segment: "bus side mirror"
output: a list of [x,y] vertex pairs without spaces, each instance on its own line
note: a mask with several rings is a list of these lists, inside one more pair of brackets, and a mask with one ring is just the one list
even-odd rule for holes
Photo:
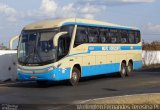
[[58,39],[63,35],[67,34],[69,32],[60,32],[56,34],[53,39],[53,43],[54,47],[57,47],[58,45]]
[[11,49],[12,51],[13,47],[13,42],[19,38],[19,36],[14,36],[14,37],[10,39],[9,44],[9,49]]

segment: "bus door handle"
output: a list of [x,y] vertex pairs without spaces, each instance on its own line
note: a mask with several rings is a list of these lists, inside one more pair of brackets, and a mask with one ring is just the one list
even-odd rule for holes
[[74,59],[70,59],[69,61],[74,61]]

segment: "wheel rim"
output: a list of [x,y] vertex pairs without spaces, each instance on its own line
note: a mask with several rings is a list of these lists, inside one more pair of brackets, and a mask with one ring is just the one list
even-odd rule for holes
[[122,73],[124,76],[126,72],[125,67],[122,67]]
[[128,72],[130,73],[132,70],[131,66],[128,66]]
[[72,79],[75,81],[77,81],[78,77],[76,72],[73,72],[72,75]]

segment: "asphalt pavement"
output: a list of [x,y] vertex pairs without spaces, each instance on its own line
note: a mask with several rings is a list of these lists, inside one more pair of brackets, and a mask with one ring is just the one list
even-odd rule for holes
[[85,100],[98,98],[115,96],[128,95],[134,94],[153,93],[160,93],[160,68],[156,69],[154,69],[139,71],[134,72],[132,76],[124,78],[124,79],[119,77],[115,74],[97,76],[88,78],[82,79],[77,87],[73,87],[69,85],[66,81],[64,82],[50,82],[47,86],[41,87],[36,84],[36,82],[24,82],[10,83],[0,84],[0,103],[3,104],[5,103],[10,104],[71,104],[80,103]]

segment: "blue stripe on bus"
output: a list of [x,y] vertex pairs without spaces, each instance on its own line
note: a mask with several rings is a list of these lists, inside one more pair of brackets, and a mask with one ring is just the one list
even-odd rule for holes
[[110,28],[114,29],[115,28],[119,29],[132,30],[137,30],[139,29],[128,28],[130,27],[117,26],[110,26],[97,24],[84,23],[78,22],[67,22],[63,24],[63,26],[68,25],[76,25],[87,26],[100,27],[106,28]]
[[[66,73],[62,73],[61,69],[60,68],[56,68],[55,70],[48,72],[40,74],[30,74],[18,72],[18,76],[19,80],[47,80],[56,81],[70,79],[70,73],[71,69],[69,68],[64,72]],[[82,77],[91,76],[103,74],[113,73],[115,72],[119,72],[120,70],[120,63],[113,63],[111,64],[107,64],[97,65],[87,66],[83,66],[81,67],[82,71]],[[140,69],[142,66],[142,61],[135,61],[134,60],[133,65],[134,70]],[[33,76],[37,77],[34,79],[30,78]],[[53,77],[54,76],[56,77]]]
[[119,71],[120,63],[114,63],[110,64],[104,64],[100,65],[86,66],[82,66],[82,77],[91,76],[97,75],[106,74],[117,72]]
[[[99,65],[87,66],[83,66],[82,69],[82,77],[91,76],[104,74],[108,74],[118,72],[120,71],[120,63],[113,63],[111,64],[105,64]],[[142,66],[142,61],[134,61],[133,64],[133,69],[136,70],[140,69]]]
[[136,70],[141,69],[142,65],[143,65],[142,61],[134,61],[133,64],[133,68]]
[[[121,50],[131,50],[131,46],[121,46]],[[134,50],[134,49],[133,48],[133,50]]]
[[142,50],[142,46],[133,46],[133,50]]
[[[117,51],[124,50],[142,50],[142,46],[94,46],[90,46],[89,45],[88,50],[87,52],[82,52],[68,55],[70,56],[82,54],[89,54],[93,51]],[[103,47],[105,47],[106,50],[103,50]],[[114,50],[111,50],[111,48],[109,47],[112,47],[113,49]],[[116,49],[116,48],[119,50],[115,50],[114,49],[114,48]]]

